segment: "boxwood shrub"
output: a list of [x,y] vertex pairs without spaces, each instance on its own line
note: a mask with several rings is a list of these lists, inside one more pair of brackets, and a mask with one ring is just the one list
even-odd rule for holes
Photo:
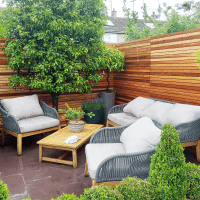
[[147,182],[139,178],[135,177],[128,177],[124,179],[116,186],[115,190],[119,191],[124,197],[125,200],[135,200],[139,199],[144,200],[151,200],[152,198],[151,199],[152,194],[151,194],[153,189],[151,185]]
[[113,187],[104,185],[104,184],[101,185],[96,187],[88,188],[84,190],[84,195],[81,195],[81,200],[105,200],[103,199],[108,200],[106,199],[113,200],[124,200],[124,198],[122,194],[118,191],[113,189]]
[[187,163],[185,166],[186,168],[187,180],[189,183],[188,194],[188,198],[193,199],[200,199],[200,166],[198,166],[196,165],[191,163]]
[[50,199],[53,200],[77,200],[81,199],[79,198],[73,193],[71,194],[63,194],[58,197],[55,199]]
[[160,199],[164,200],[173,199],[186,199],[186,195],[188,187],[189,187],[189,183],[187,179],[185,165],[185,157],[183,153],[183,148],[180,143],[179,134],[173,126],[169,122],[161,128],[162,130],[161,135],[161,139],[157,146],[156,153],[151,157],[151,161],[149,175],[148,180],[150,184],[154,187],[154,195],[153,199]]
[[5,185],[1,179],[0,180],[0,200],[7,200],[9,196],[9,191],[6,184]]

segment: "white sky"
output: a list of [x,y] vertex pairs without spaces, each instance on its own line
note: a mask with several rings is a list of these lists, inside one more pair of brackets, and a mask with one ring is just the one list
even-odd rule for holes
[[[146,3],[148,11],[149,16],[150,15],[154,12],[157,14],[158,3],[159,4],[160,2],[161,6],[165,1],[169,6],[175,7],[175,4],[180,3],[182,3],[186,0],[134,0],[134,11],[138,12],[139,18],[142,18],[142,12],[141,7],[143,6],[143,2]],[[114,7],[117,12],[117,17],[123,17],[123,13],[122,8],[124,4],[123,5],[123,0],[103,0],[106,5],[108,9],[108,13],[110,17],[111,13],[111,4],[112,6],[112,10]],[[133,10],[133,0],[126,0],[127,7]],[[0,0],[0,7],[6,7],[6,6],[5,2],[3,5],[3,0]],[[198,1],[200,0],[195,0],[195,2]],[[111,3],[112,1],[112,5]]]
[[[159,4],[159,2],[162,6],[164,2],[167,3],[168,6],[172,6],[172,8],[175,8],[175,5],[178,3],[183,3],[187,0],[134,0],[134,11],[138,12],[138,14],[139,18],[143,18],[142,16],[142,12],[141,7],[143,6],[143,2],[146,3],[147,7],[148,14],[151,15],[152,15],[153,12],[155,12],[155,14],[158,14],[157,9]],[[104,0],[104,2],[109,10],[108,9],[108,14],[110,17],[111,13],[111,1],[112,3],[112,10],[114,7],[117,12],[117,17],[123,17],[123,13],[122,8],[124,5],[123,0]],[[133,10],[133,0],[126,0],[126,6],[132,10]],[[196,2],[200,0],[194,0]]]

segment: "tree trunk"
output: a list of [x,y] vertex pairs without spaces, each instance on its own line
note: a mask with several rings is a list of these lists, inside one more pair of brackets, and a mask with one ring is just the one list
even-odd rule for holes
[[53,108],[55,108],[58,112],[58,104],[59,94],[53,93],[51,93],[52,99],[52,104]]
[[107,74],[107,83],[108,81],[107,89],[105,90],[109,91],[110,82],[109,81],[109,70],[107,66],[106,70]]

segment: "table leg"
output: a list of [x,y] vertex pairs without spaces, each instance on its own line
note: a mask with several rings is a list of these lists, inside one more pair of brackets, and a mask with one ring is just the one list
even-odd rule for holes
[[73,155],[73,168],[77,168],[77,151],[75,150],[74,149],[72,153]]
[[42,145],[39,145],[39,162],[42,163],[43,152],[43,148]]

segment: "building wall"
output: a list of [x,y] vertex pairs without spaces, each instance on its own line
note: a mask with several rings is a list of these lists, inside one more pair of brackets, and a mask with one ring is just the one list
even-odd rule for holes
[[103,37],[103,41],[105,41],[107,43],[117,43],[118,42],[118,38],[117,34],[109,33],[105,33]]
[[125,41],[125,37],[124,39],[125,35],[126,34],[117,34],[117,43],[120,43]]

